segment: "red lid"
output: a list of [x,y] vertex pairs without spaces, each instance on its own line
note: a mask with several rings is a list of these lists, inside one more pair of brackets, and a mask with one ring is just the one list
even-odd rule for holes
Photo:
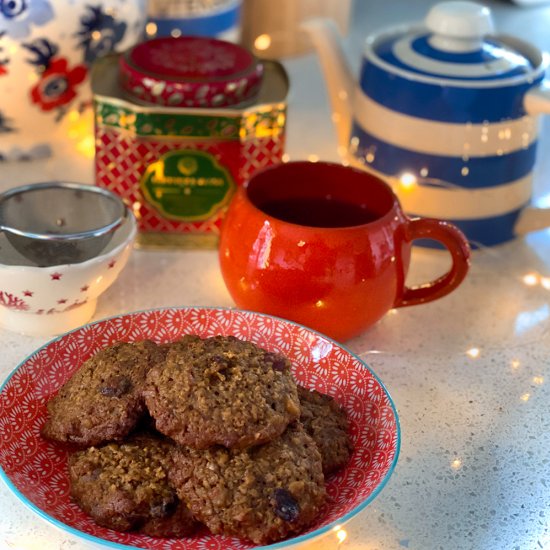
[[261,84],[263,66],[247,49],[232,43],[204,37],[185,36],[183,37],[164,37],[140,43],[124,53],[120,58],[120,76],[122,87],[137,99],[150,103],[176,107],[221,107],[237,104],[252,98],[256,95]]

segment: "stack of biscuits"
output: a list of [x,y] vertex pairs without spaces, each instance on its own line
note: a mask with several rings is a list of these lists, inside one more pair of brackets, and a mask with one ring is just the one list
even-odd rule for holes
[[352,451],[345,412],[332,398],[296,385],[288,358],[231,336],[201,337],[189,334],[174,343],[158,345],[150,341],[116,344],[103,350],[83,364],[48,403],[48,417],[41,431],[46,439],[78,446],[69,455],[70,492],[76,503],[100,525],[120,531],[135,531],[158,537],[189,537],[204,525],[213,533],[245,538],[257,544],[267,544],[300,532],[313,523],[326,499],[325,477],[345,465]]

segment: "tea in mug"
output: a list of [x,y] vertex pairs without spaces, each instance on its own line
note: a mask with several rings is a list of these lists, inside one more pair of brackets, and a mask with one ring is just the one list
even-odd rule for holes
[[333,228],[342,227],[348,227],[366,224],[380,218],[380,214],[369,209],[366,205],[347,202],[327,196],[325,197],[295,197],[280,199],[274,199],[257,206],[265,213],[282,221],[304,226]]

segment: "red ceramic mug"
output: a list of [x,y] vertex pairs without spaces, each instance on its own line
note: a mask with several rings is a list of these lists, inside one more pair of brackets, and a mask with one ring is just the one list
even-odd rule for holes
[[[234,196],[222,226],[219,253],[221,271],[228,289],[238,307],[271,314],[296,321],[339,340],[345,340],[357,335],[376,322],[390,309],[432,301],[448,294],[462,282],[468,271],[470,251],[466,238],[454,225],[434,219],[409,219],[403,212],[396,196],[384,181],[367,172],[333,163],[289,162],[256,173]],[[414,287],[405,286],[413,240],[425,238],[437,240],[451,253],[452,265],[449,271],[434,281]]]

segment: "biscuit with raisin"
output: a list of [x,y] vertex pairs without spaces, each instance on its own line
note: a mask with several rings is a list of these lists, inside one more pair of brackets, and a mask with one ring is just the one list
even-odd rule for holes
[[138,530],[152,536],[185,536],[193,532],[197,525],[186,505],[179,500],[175,490],[169,482],[168,477],[171,461],[169,453],[173,443],[148,435],[137,435],[124,442],[113,442],[100,447],[92,447],[72,454],[69,459],[70,493],[77,504],[101,526],[120,531]]
[[42,429],[42,435],[49,439],[84,446],[96,445],[109,441],[123,439],[135,426],[145,411],[142,391],[146,373],[153,365],[163,360],[166,352],[150,340],[136,343],[118,343],[102,350],[83,364],[61,388],[55,396],[47,403],[48,417]]
[[289,535],[300,532],[312,524],[325,500],[326,495],[320,453],[299,422],[289,426],[282,436],[266,444],[239,450],[218,446],[203,450],[180,447],[173,448],[174,464],[169,476],[179,495],[184,496],[193,515],[214,533],[247,538],[257,544],[266,544],[280,540]]
[[283,355],[267,351],[250,342],[240,340],[231,336],[219,336],[202,339],[197,336],[189,335],[170,346],[165,362],[154,366],[147,374],[144,395],[148,410],[155,421],[156,429],[181,444],[201,449],[217,444],[230,448],[242,448],[267,442],[281,435],[289,423],[299,418],[300,410],[296,385],[291,373],[291,362]]

